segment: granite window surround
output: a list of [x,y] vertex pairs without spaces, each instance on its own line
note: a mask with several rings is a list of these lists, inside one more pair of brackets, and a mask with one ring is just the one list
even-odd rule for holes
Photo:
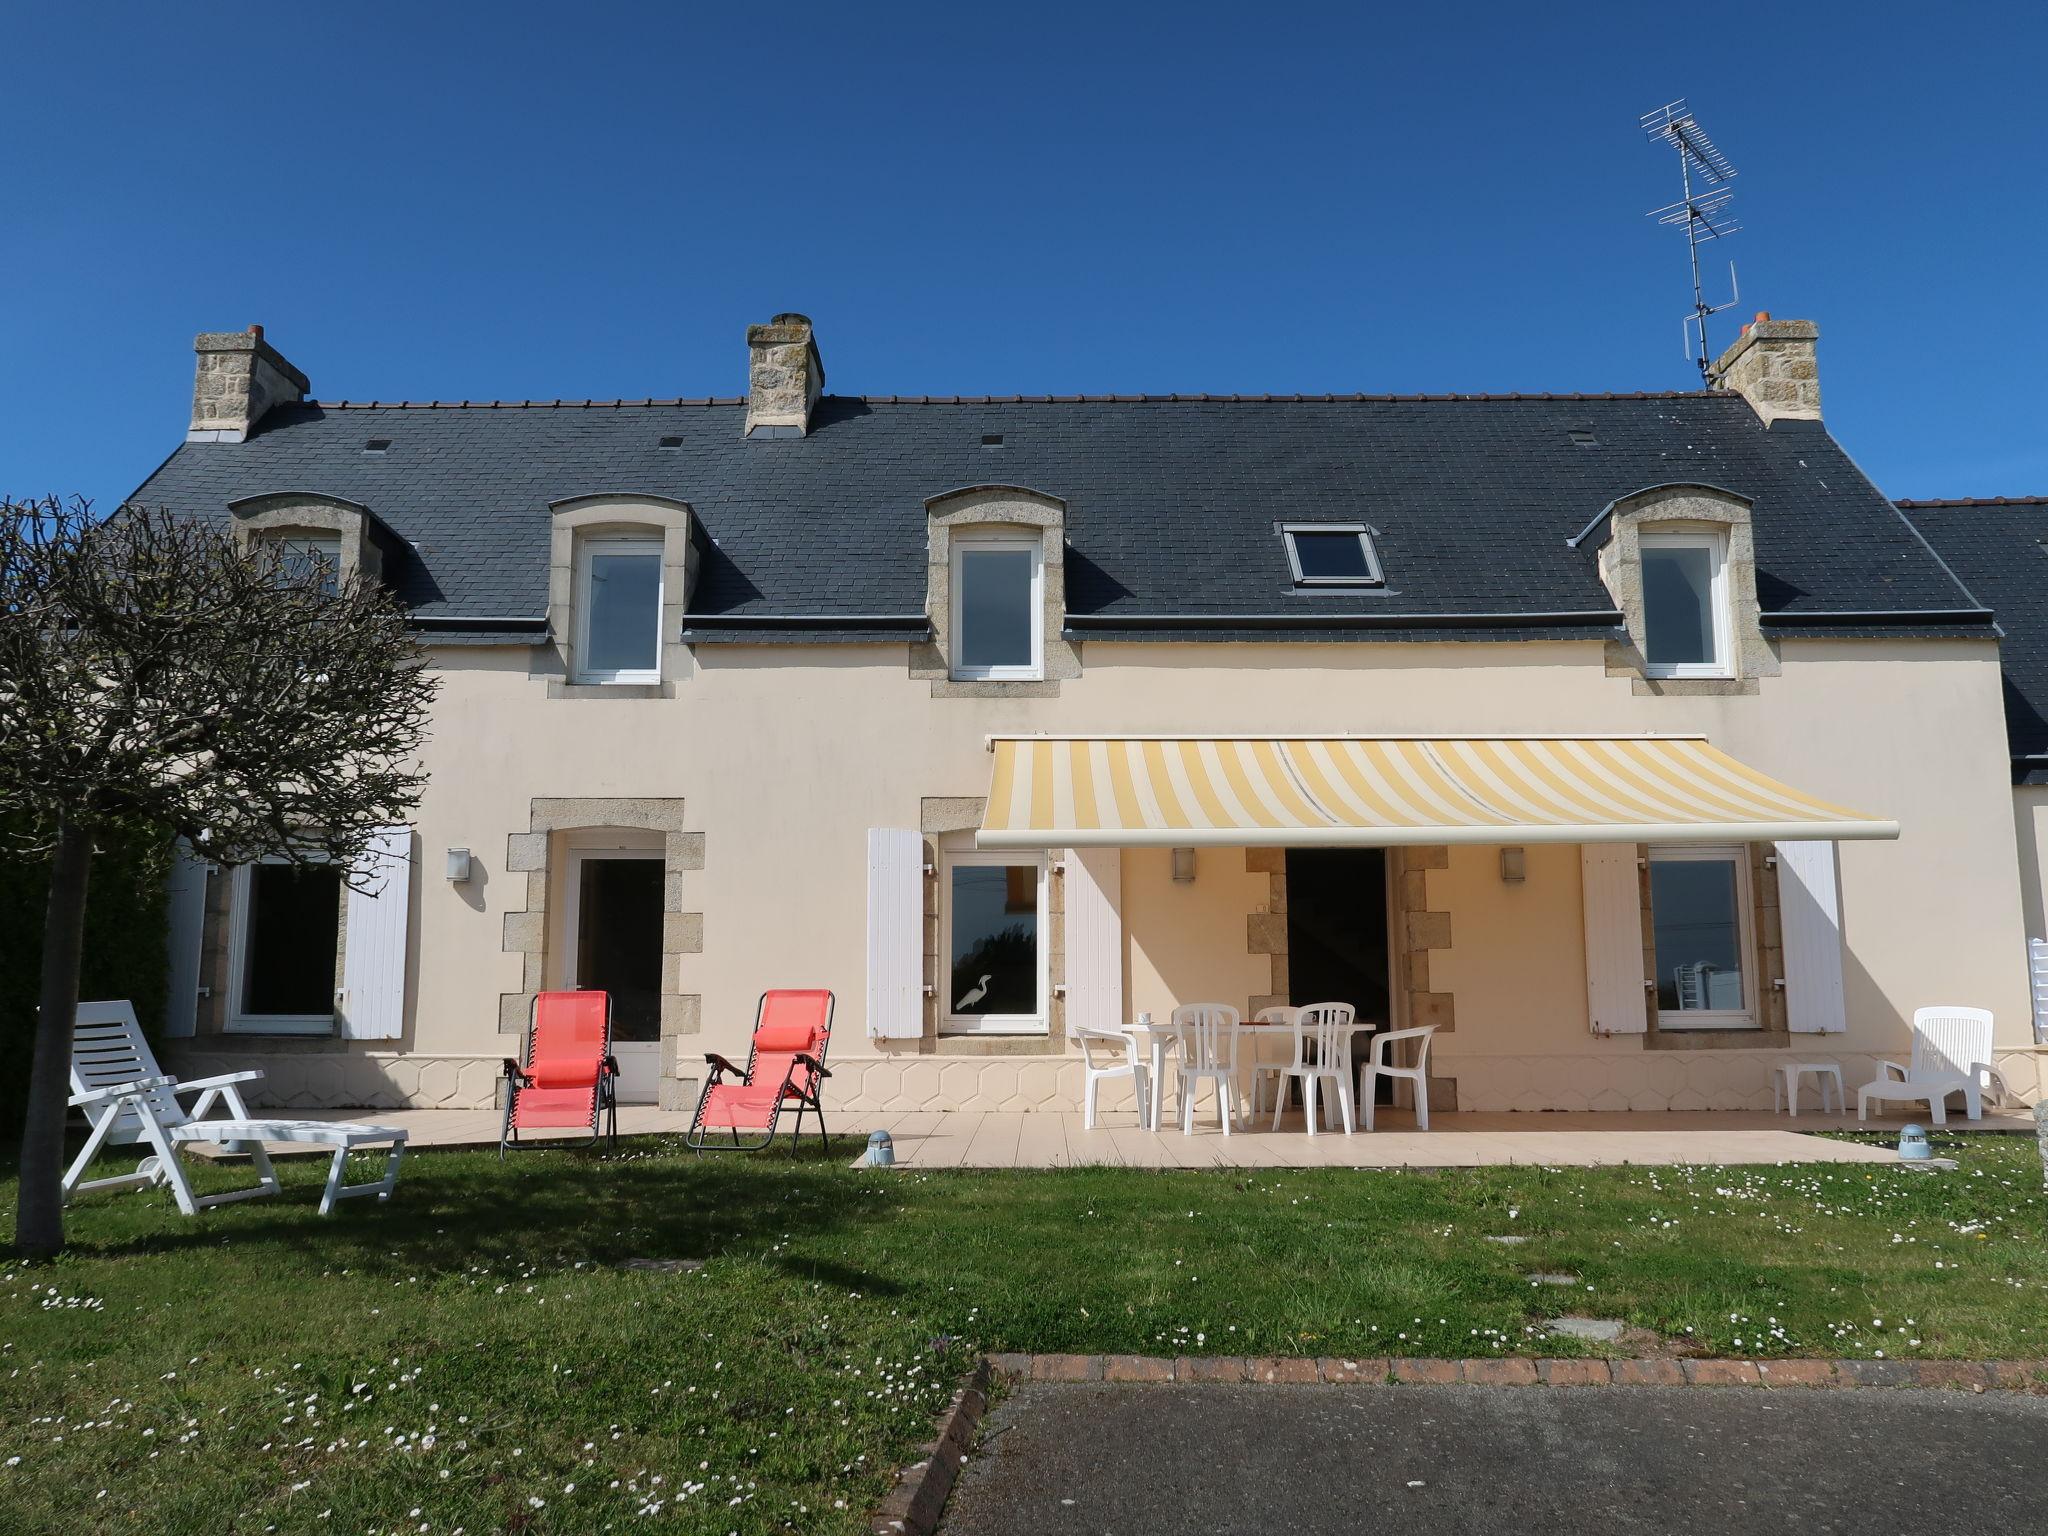
[[[910,677],[931,680],[931,697],[1058,697],[1061,681],[1081,675],[1080,649],[1061,635],[1065,619],[1065,501],[1043,492],[1012,485],[976,485],[947,492],[926,500],[928,532],[926,612],[932,626],[932,639],[910,647]],[[1038,576],[1041,607],[1041,675],[1031,680],[968,679],[956,677],[952,590],[956,534],[1027,536],[1035,529],[1040,545]]]
[[339,548],[338,584],[345,585],[359,575],[371,581],[381,580],[385,564],[385,542],[393,537],[367,506],[344,498],[306,491],[260,493],[228,503],[234,539],[245,550],[262,540],[336,540]]
[[[1614,502],[1603,514],[1606,538],[1598,547],[1598,572],[1623,617],[1625,638],[1606,643],[1606,674],[1630,679],[1633,694],[1657,696],[1724,696],[1757,694],[1760,678],[1780,673],[1779,656],[1763,634],[1757,590],[1751,500],[1733,492],[1704,484],[1669,484],[1642,489]],[[1718,583],[1726,607],[1716,620],[1727,640],[1724,676],[1665,676],[1648,661],[1648,631],[1642,551],[1645,535],[1702,534],[1719,540],[1721,564]]]
[[[620,699],[673,697],[675,683],[691,674],[691,656],[680,636],[701,563],[695,542],[695,516],[689,503],[651,494],[615,492],[584,495],[552,501],[548,594],[549,645],[537,651],[533,675],[546,678],[549,699]],[[591,536],[637,535],[660,542],[662,567],[658,680],[627,682],[579,682],[574,637],[581,633],[575,610],[582,541]]]

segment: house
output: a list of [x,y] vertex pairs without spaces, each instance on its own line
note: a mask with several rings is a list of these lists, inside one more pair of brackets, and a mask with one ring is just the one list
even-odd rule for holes
[[405,601],[439,679],[424,803],[382,846],[408,873],[359,892],[333,872],[182,865],[174,890],[175,1030],[187,1066],[260,1065],[285,1103],[488,1106],[539,989],[598,985],[613,994],[628,1097],[688,1107],[707,1051],[741,1053],[762,988],[823,985],[838,994],[834,1094],[842,1108],[1074,1106],[1080,1078],[1068,1031],[1201,1002],[1352,1001],[1369,1022],[1436,1026],[1434,1107],[1635,1109],[1764,1106],[1773,1065],[1818,1052],[1856,1074],[1903,1047],[1911,1009],[1938,1000],[1993,1008],[2004,1076],[2036,1093],[1995,621],[1821,423],[1813,325],[1760,318],[1721,358],[1714,390],[1589,395],[944,397],[830,395],[812,322],[792,313],[748,329],[748,394],[696,400],[327,402],[261,333],[202,335],[189,437],[135,495],[378,577]]
[[1995,498],[1900,501],[1897,505],[1972,593],[1995,610],[2002,633],[2003,690],[2024,923],[2031,956],[2036,1039],[2048,1041],[2048,908],[2044,908],[2044,867],[2048,867],[2048,593],[2042,578],[2048,575],[2048,497],[1999,497]]

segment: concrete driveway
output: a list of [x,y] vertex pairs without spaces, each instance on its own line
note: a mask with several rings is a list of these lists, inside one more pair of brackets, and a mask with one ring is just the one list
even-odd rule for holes
[[1662,1533],[1903,1532],[1922,1527],[1973,1536],[2048,1531],[2048,1398],[2002,1393],[1665,1388],[1497,1389],[1470,1387],[1165,1386],[1025,1384],[984,1421],[982,1443],[955,1487],[940,1528],[948,1536],[1198,1536],[1266,1531],[1313,1536],[1374,1530],[1409,1536],[1511,1530],[1531,1536]]

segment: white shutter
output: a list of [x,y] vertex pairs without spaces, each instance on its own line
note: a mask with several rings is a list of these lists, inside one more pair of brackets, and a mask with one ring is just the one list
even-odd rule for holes
[[2029,969],[2034,1011],[2034,1031],[2036,1044],[2048,1044],[2048,941],[2031,938],[2028,942]]
[[168,970],[165,1036],[171,1038],[192,1037],[195,1032],[207,885],[208,863],[193,856],[182,838],[176,843],[166,885],[166,910]]
[[915,829],[869,828],[867,836],[868,926],[867,1030],[870,1037],[880,1039],[916,1039],[923,1034],[923,837]]
[[1779,899],[1789,1029],[1798,1032],[1840,1032],[1846,1029],[1842,947],[1835,843],[1831,841],[1787,841],[1777,843]]
[[1120,849],[1112,848],[1067,849],[1065,858],[1065,907],[1066,1025],[1069,1032],[1077,1028],[1116,1030],[1124,1025],[1122,977],[1122,927],[1120,905]]
[[388,1039],[400,1036],[404,1018],[412,836],[409,826],[379,829],[355,870],[366,881],[362,889],[348,889],[342,995],[339,1010],[345,1039]]
[[1641,893],[1635,844],[1588,844],[1582,846],[1582,882],[1589,1021],[1593,1033],[1606,1035],[1647,1032],[1641,917]]

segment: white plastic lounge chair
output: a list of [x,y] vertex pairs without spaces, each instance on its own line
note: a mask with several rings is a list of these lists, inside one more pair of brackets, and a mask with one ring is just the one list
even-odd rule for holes
[[[1081,1047],[1084,1075],[1084,1129],[1096,1129],[1098,1085],[1102,1080],[1127,1077],[1133,1080],[1139,1128],[1157,1129],[1149,1092],[1149,1070],[1140,1058],[1137,1040],[1132,1035],[1100,1029],[1074,1028],[1070,1035]],[[1105,1060],[1098,1062],[1097,1051],[1105,1053]]]
[[1255,1064],[1252,1102],[1259,1103],[1258,1079],[1267,1073],[1277,1077],[1275,1109],[1271,1129],[1278,1130],[1287,1097],[1287,1080],[1294,1077],[1301,1081],[1307,1132],[1311,1136],[1317,1134],[1317,1092],[1325,1084],[1334,1091],[1344,1134],[1354,1133],[1354,1118],[1348,1044],[1356,1009],[1349,1003],[1329,1002],[1300,1007],[1293,1022],[1291,1061]]
[[[1415,1115],[1418,1129],[1427,1130],[1429,1125],[1427,1075],[1428,1054],[1435,1025],[1376,1033],[1372,1039],[1370,1056],[1361,1075],[1364,1126],[1368,1132],[1373,1130],[1378,1078],[1405,1079],[1413,1083]],[[1388,1064],[1388,1051],[1394,1043],[1412,1039],[1420,1041],[1413,1066],[1399,1067]]]
[[1180,1042],[1180,1061],[1177,1072],[1183,1135],[1193,1134],[1195,1095],[1202,1081],[1214,1083],[1222,1134],[1227,1137],[1240,1109],[1237,1093],[1238,1060],[1241,1014],[1236,1008],[1217,1003],[1178,1006],[1171,1017]]
[[1969,1120],[1981,1120],[1983,1098],[1988,1088],[1995,1100],[2007,1090],[2003,1077],[1991,1066],[1994,1015],[1986,1009],[1953,1006],[1917,1008],[1912,1021],[1913,1047],[1909,1064],[1879,1060],[1880,1076],[1859,1090],[1859,1122],[1867,1118],[1872,1101],[1926,1102],[1933,1124],[1946,1125],[1946,1100],[1951,1094],[1962,1093]]
[[[186,1082],[162,1074],[141,1031],[131,1003],[125,1000],[79,1004],[71,1065],[72,1107],[83,1108],[91,1129],[84,1146],[63,1177],[65,1199],[81,1191],[163,1183],[170,1186],[181,1211],[188,1216],[205,1207],[280,1191],[264,1142],[292,1142],[334,1147],[333,1160],[319,1209],[324,1216],[340,1198],[373,1194],[385,1200],[395,1187],[407,1131],[365,1124],[253,1117],[243,1103],[237,1085],[262,1079],[261,1071],[246,1071]],[[249,1155],[260,1182],[255,1186],[202,1197],[194,1194],[177,1149],[190,1142],[212,1142]],[[349,1150],[382,1144],[390,1148],[382,1180],[347,1187],[341,1182]],[[147,1146],[151,1151],[131,1174],[84,1180],[83,1173],[106,1147]],[[217,1099],[233,1118],[200,1119]],[[180,1103],[180,1095],[201,1095],[190,1112]]]

